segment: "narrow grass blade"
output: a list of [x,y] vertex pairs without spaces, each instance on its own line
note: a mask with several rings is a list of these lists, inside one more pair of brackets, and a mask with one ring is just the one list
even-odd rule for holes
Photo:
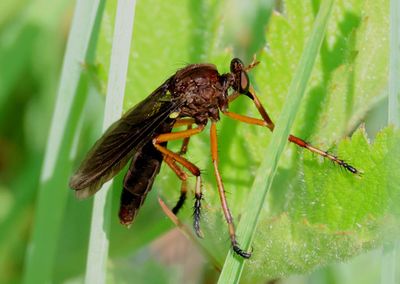
[[400,65],[400,4],[398,0],[390,0],[390,51],[389,88],[389,116],[388,120],[389,124],[393,124],[397,127],[400,127]]
[[61,222],[68,195],[68,181],[72,166],[69,157],[81,112],[86,98],[87,80],[83,73],[81,64],[93,60],[96,47],[99,25],[105,1],[95,0],[78,0],[76,7],[66,50],[58,94],[47,145],[42,172],[38,198],[36,207],[34,228],[29,250],[28,250],[24,275],[24,283],[50,283],[55,260],[55,253],[61,227]]
[[384,284],[394,284],[399,282],[396,282],[396,254],[399,250],[398,243],[397,245],[395,241],[394,243],[384,246],[383,248],[381,264],[381,283]]
[[[306,44],[301,58],[293,79],[291,83],[284,108],[278,120],[276,128],[272,136],[271,141],[266,152],[266,158],[262,163],[259,169],[248,199],[249,208],[246,208],[237,230],[237,235],[244,249],[249,249],[252,242],[263,205],[264,205],[267,193],[272,184],[273,178],[278,165],[279,158],[286,144],[288,135],[294,120],[304,93],[323,38],[333,4],[333,0],[327,0],[322,2],[319,12],[315,21],[311,35]],[[238,283],[240,279],[244,266],[244,260],[236,255],[230,250],[226,260],[218,283]]]
[[[115,121],[121,116],[125,89],[133,27],[136,1],[130,0],[128,1],[118,1],[115,26],[114,32],[108,81],[104,121],[103,122],[103,132]],[[106,264],[108,256],[111,206],[111,194],[109,190],[112,180],[104,185],[102,190],[96,194],[94,201],[88,256],[85,283],[106,283]]]
[[[398,128],[400,127],[400,80],[399,82],[400,74],[400,4],[398,0],[390,0],[390,51],[389,74],[389,87],[388,110],[388,123],[393,125]],[[398,266],[396,255],[400,253],[400,240],[384,247],[382,251],[382,258],[381,283],[390,284],[396,283],[396,269]]]

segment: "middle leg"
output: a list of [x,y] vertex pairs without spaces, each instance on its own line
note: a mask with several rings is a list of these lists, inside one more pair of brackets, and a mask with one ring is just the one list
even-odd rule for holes
[[[203,237],[200,228],[201,204],[202,195],[201,188],[201,173],[199,168],[185,158],[174,152],[159,144],[165,142],[185,138],[195,135],[199,133],[204,129],[204,125],[199,125],[199,127],[194,129],[190,129],[183,131],[173,133],[169,133],[161,134],[153,139],[153,143],[154,147],[164,155],[164,159],[171,168],[178,176],[183,182],[183,187],[181,190],[181,195],[182,197],[182,192],[186,190],[185,185],[187,177],[186,173],[179,167],[176,163],[180,164],[191,172],[196,178],[195,197],[194,214],[194,218],[193,225],[195,232],[198,237]],[[177,212],[183,204],[184,199],[181,206],[178,202],[174,209]],[[186,199],[186,192],[185,197]]]
[[[183,118],[185,119],[180,119],[176,121],[173,127],[176,127],[187,126],[187,130],[188,130],[192,129],[192,125],[196,123],[195,122],[194,119],[190,118]],[[179,154],[182,155],[186,154],[187,151],[190,138],[190,135],[189,137],[185,137],[183,140]]]
[[169,167],[175,172],[177,176],[181,181],[181,191],[179,199],[175,206],[173,207],[172,211],[176,216],[182,207],[185,202],[187,195],[187,180],[188,176],[187,175],[176,163],[171,157],[165,155],[164,160]]
[[[177,176],[181,181],[181,191],[180,196],[175,206],[173,207],[172,211],[176,216],[179,211],[183,206],[186,200],[187,196],[187,175],[176,163],[172,158],[168,157],[164,157],[164,160],[169,167],[175,172]],[[187,130],[192,129],[192,125],[195,123],[194,119],[186,118],[184,119],[180,119],[176,121],[173,127],[179,127],[186,126]],[[180,156],[186,154],[188,147],[190,137],[184,137],[179,153]]]

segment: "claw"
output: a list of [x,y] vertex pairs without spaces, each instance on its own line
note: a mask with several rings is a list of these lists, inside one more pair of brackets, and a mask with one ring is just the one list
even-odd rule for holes
[[203,234],[201,231],[200,226],[201,208],[201,204],[202,194],[196,194],[195,197],[196,200],[195,201],[193,217],[194,217],[193,226],[196,234],[199,238],[203,238]]
[[238,244],[234,244],[232,247],[235,253],[242,257],[246,259],[249,259],[251,257],[252,253],[253,252],[247,252],[241,249]]

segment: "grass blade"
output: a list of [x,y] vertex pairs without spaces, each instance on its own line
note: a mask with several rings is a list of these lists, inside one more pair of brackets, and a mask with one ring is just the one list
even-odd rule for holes
[[384,284],[393,284],[397,283],[396,280],[396,254],[399,250],[398,243],[394,242],[383,247],[381,265],[381,283]]
[[389,124],[393,124],[397,127],[400,127],[400,80],[399,82],[400,74],[400,6],[399,1],[395,0],[391,0],[390,3],[390,52],[389,87],[389,115],[388,120]]
[[[237,233],[244,249],[249,249],[256,230],[257,223],[266,198],[267,193],[272,184],[273,178],[277,168],[279,158],[287,141],[288,136],[304,93],[323,38],[333,4],[333,0],[328,0],[322,2],[319,12],[315,21],[311,35],[305,47],[297,69],[291,83],[284,108],[279,118],[266,153],[266,158],[262,163],[259,169],[247,202],[250,206],[246,210],[238,226]],[[240,279],[244,266],[244,260],[238,257],[230,250],[221,273],[218,283],[238,283]]]
[[61,222],[69,191],[67,187],[72,164],[69,158],[81,111],[86,98],[87,80],[82,71],[81,62],[92,62],[96,49],[97,37],[104,1],[98,0],[79,0],[76,6],[70,34],[67,46],[58,94],[45,154],[35,215],[35,224],[30,245],[26,260],[26,266],[23,279],[24,283],[50,283],[55,260],[55,253],[61,227]]
[[[393,125],[398,128],[400,127],[400,80],[399,82],[400,74],[400,3],[396,0],[390,0],[390,51],[389,74],[389,87],[388,110],[388,123]],[[400,254],[400,242],[398,241],[382,247],[382,259],[381,283],[390,284],[396,283],[396,275],[397,259],[396,255]]]
[[[110,66],[108,79],[107,94],[104,119],[103,124],[103,132],[115,121],[121,116],[125,89],[133,27],[136,1],[132,0],[129,1],[118,1],[115,27],[114,31]],[[95,195],[92,219],[85,283],[106,283],[106,264],[108,255],[111,212],[111,194],[109,190],[112,180],[104,185],[102,190]]]

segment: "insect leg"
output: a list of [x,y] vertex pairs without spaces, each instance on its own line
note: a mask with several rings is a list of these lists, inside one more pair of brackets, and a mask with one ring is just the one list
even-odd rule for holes
[[256,66],[261,62],[257,61],[256,56],[255,54],[254,54],[252,62],[246,67],[245,66],[245,71],[247,72],[254,68]]
[[163,142],[166,142],[174,140],[179,140],[185,138],[190,137],[199,133],[203,131],[205,126],[206,125],[199,125],[197,128],[189,129],[181,131],[174,132],[161,134],[157,136],[153,139],[153,143],[154,145],[159,144]]
[[191,118],[185,118],[181,119],[177,119],[174,124],[173,127],[178,127],[187,125],[191,125],[195,124],[195,120]]
[[249,258],[252,254],[241,249],[236,239],[235,230],[232,216],[228,206],[225,194],[224,186],[222,180],[218,167],[218,149],[217,140],[216,123],[212,122],[210,131],[212,160],[216,177],[218,189],[219,194],[221,203],[225,218],[228,224],[229,232],[230,237],[233,250],[239,255],[245,258]]
[[[179,119],[175,122],[174,127],[178,127],[187,125],[187,130],[192,129],[192,125],[195,124],[195,123],[194,119],[190,118],[186,118],[184,119]],[[182,155],[186,154],[190,137],[185,137],[183,140],[179,154]]]
[[[192,129],[192,125],[196,123],[195,122],[194,119],[190,118],[186,118],[184,119],[180,119],[175,122],[174,127],[178,127],[187,125],[187,129]],[[182,155],[186,154],[190,137],[185,137],[183,140],[179,154]]]
[[197,134],[204,129],[204,125],[199,125],[199,127],[194,129],[190,129],[178,132],[161,134],[153,139],[153,143],[154,147],[164,155],[164,157],[171,159],[175,162],[177,162],[190,171],[196,178],[195,198],[194,215],[194,221],[193,225],[197,236],[202,238],[202,234],[200,228],[201,202],[202,197],[201,186],[201,176],[200,169],[195,165],[183,157],[179,155],[160,145],[160,143],[184,138],[192,136]]
[[235,113],[227,111],[223,114],[235,120],[237,120],[245,123],[268,127],[268,125],[264,120],[250,117]]
[[[189,142],[190,141],[190,137],[185,137],[187,138],[184,138],[182,143],[181,148],[179,152],[180,155],[185,155],[187,151]],[[189,125],[187,127],[188,131],[190,129],[192,129],[192,127],[193,126]]]
[[182,182],[181,187],[181,193],[178,201],[174,208],[173,207],[172,212],[176,215],[179,211],[183,205],[186,199],[187,191],[187,175],[176,163],[171,157],[167,156],[163,159],[169,167],[175,172],[178,177]]
[[[248,95],[253,101],[255,105],[263,119],[258,119],[234,113],[226,111],[225,110],[224,114],[233,119],[250,124],[265,126],[272,131],[274,130],[274,124],[256,95],[254,90],[251,86]],[[347,163],[343,160],[325,151],[319,149],[313,146],[302,139],[293,135],[289,135],[288,140],[293,143],[300,147],[306,148],[308,150],[321,156],[326,158],[343,167],[350,172],[354,174],[359,174],[360,172],[355,168]]]
[[195,196],[194,215],[193,213],[194,218],[193,225],[195,232],[198,237],[202,237],[202,234],[200,228],[201,204],[202,195],[201,188],[201,173],[199,168],[186,159],[173,152],[162,146],[155,144],[156,149],[163,153],[165,157],[171,159],[175,162],[179,162],[179,163],[190,171],[196,178]]

